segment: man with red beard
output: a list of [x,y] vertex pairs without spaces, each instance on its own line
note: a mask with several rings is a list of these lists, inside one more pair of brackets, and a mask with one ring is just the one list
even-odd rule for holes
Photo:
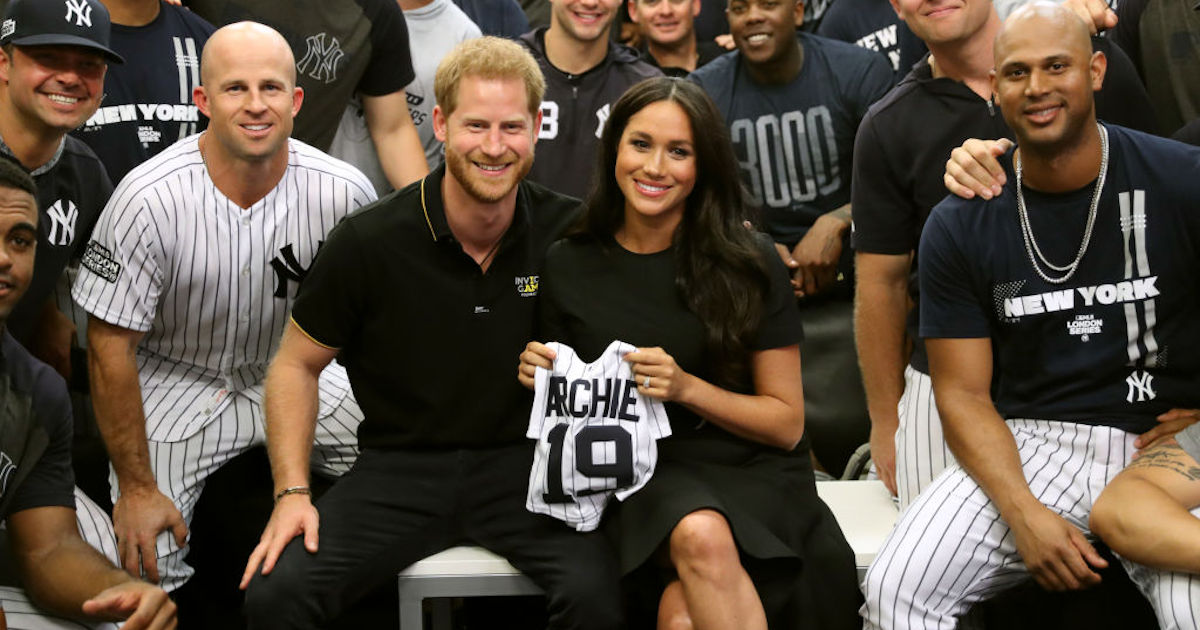
[[[251,556],[243,579],[251,628],[322,628],[371,588],[432,553],[462,543],[478,544],[503,556],[547,591],[551,628],[621,628],[616,561],[599,533],[579,534],[554,519],[524,510],[533,446],[524,436],[532,396],[512,376],[513,362],[531,336],[540,267],[546,250],[578,213],[578,202],[523,180],[533,160],[545,83],[536,61],[515,42],[487,37],[464,42],[442,60],[435,78],[434,130],[445,145],[446,164],[420,181],[345,219],[332,233],[302,285],[289,324],[267,378],[267,430],[278,502],[260,544]],[[336,357],[345,367],[366,417],[359,431],[361,453],[356,466],[321,499],[318,542],[318,511],[310,499],[306,462],[314,423],[318,373]]]

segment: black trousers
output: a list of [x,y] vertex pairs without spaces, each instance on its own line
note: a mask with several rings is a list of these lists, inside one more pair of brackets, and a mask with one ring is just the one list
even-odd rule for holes
[[497,448],[444,451],[363,451],[353,469],[335,484],[317,504],[320,515],[319,550],[308,554],[298,536],[285,549],[271,575],[254,577],[247,592],[246,607],[251,629],[319,629],[382,581],[395,581],[398,571],[432,554],[461,543],[474,543],[501,555],[540,586],[547,594],[550,623],[552,628],[606,629],[623,627],[616,559],[606,539],[597,532],[581,534],[559,521],[524,509],[533,451],[532,443]]

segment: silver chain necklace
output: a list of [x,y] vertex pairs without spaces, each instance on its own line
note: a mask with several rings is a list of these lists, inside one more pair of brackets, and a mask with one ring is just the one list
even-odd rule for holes
[[[1015,161],[1015,182],[1018,211],[1025,247],[1031,263],[1037,274],[1045,281],[1052,284],[1062,284],[1074,275],[1089,246],[1098,210],[1099,202],[1106,177],[1109,158],[1108,131],[1101,125],[1097,123],[1101,141],[1102,159],[1099,173],[1092,198],[1085,230],[1075,259],[1067,265],[1059,266],[1050,262],[1040,250],[1033,233],[1022,191],[1022,160],[1018,150]],[[1063,272],[1061,277],[1052,277],[1042,270],[1042,265],[1054,271]]]

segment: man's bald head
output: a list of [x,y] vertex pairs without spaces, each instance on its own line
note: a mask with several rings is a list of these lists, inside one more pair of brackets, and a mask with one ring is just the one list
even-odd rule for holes
[[1061,5],[1044,0],[1037,0],[1017,8],[1004,22],[996,37],[994,48],[995,63],[998,69],[1001,65],[1001,60],[1009,53],[1012,46],[1019,45],[1036,33],[1043,34],[1054,34],[1054,41],[1083,52],[1087,57],[1092,54],[1091,36],[1089,27],[1077,14]]
[[194,88],[193,98],[199,110],[211,120],[201,145],[210,169],[234,163],[244,166],[262,163],[285,168],[287,160],[287,142],[303,100],[303,90],[295,85],[296,71],[293,54],[285,39],[276,31],[259,23],[241,22],[218,29],[204,47],[201,66],[201,85]]
[[255,55],[264,60],[278,63],[287,68],[286,75],[292,87],[296,83],[295,60],[290,46],[280,33],[271,27],[255,22],[245,21],[227,25],[217,30],[207,41],[203,49],[201,60],[201,85],[209,85],[210,79],[231,56]]
[[995,68],[993,75],[993,90],[1005,120],[1016,135],[1023,152],[1038,151],[1056,155],[1069,150],[1095,135],[1094,91],[1100,89],[1106,67],[1105,55],[1093,51],[1088,27],[1075,13],[1056,4],[1033,2],[1014,12],[1003,24],[994,44]]

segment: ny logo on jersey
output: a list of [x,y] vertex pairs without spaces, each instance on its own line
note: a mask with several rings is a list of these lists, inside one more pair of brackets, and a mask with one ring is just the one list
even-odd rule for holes
[[298,72],[305,73],[314,79],[330,83],[336,80],[337,65],[345,53],[341,50],[339,41],[331,36],[329,45],[325,44],[326,33],[306,37],[307,49],[306,54],[297,65]]
[[[276,286],[273,296],[277,298],[287,298],[288,294],[287,288],[289,280],[298,283],[307,275],[308,269],[300,264],[295,255],[293,245],[289,244],[279,250],[280,255],[271,260],[270,264],[276,275]],[[317,246],[318,250],[323,245],[323,241],[319,241]]]
[[602,134],[604,126],[610,113],[610,105],[606,103],[603,107],[596,111],[596,116],[598,120],[598,124],[595,133],[595,138],[600,138]]
[[67,22],[71,22],[74,15],[74,25],[78,27],[92,27],[91,16],[92,7],[84,0],[66,0],[67,13],[65,18]]
[[46,210],[51,222],[49,230],[48,242],[53,245],[68,246],[74,241],[76,220],[78,216],[78,208],[69,200],[58,200]]
[[1134,396],[1137,395],[1136,402],[1142,402],[1156,399],[1156,393],[1153,389],[1152,385],[1153,381],[1153,375],[1145,371],[1140,371],[1132,373],[1125,381],[1128,387],[1127,402],[1131,403],[1135,402]]

